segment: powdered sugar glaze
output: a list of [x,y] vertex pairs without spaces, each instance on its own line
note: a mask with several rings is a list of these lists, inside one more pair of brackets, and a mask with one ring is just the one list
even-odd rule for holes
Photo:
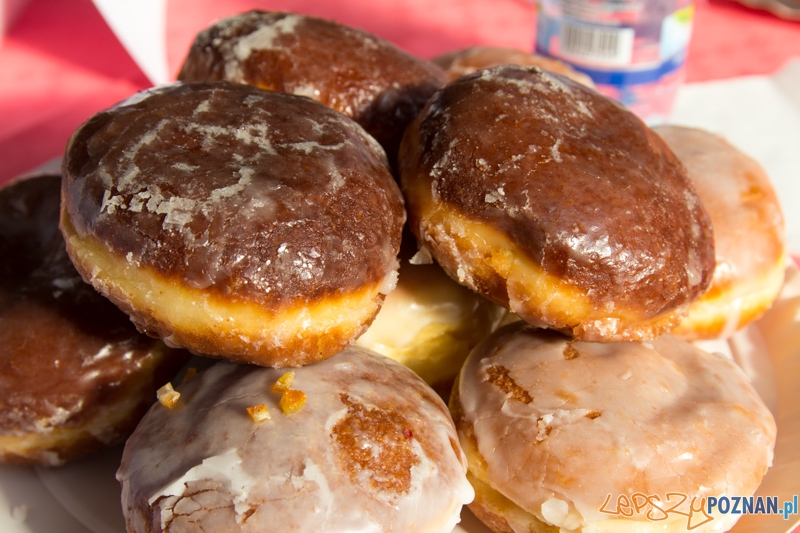
[[[486,464],[487,483],[542,520],[546,501],[557,500],[568,503],[573,526],[620,517],[603,505],[607,499],[639,492],[664,499],[669,492],[692,497],[752,494],[772,461],[776,430],[774,419],[739,368],[727,360],[665,335],[650,343],[579,343],[565,336],[518,323],[500,330],[472,352],[460,375],[458,397],[465,421],[472,429],[476,445]],[[644,511],[632,518],[645,519]]]
[[[156,404],[128,442],[117,477],[122,482],[122,501],[130,531],[170,532],[223,530],[227,531],[426,532],[450,533],[458,519],[460,508],[474,496],[465,474],[466,464],[447,410],[437,395],[406,367],[361,348],[351,347],[329,360],[297,369],[291,388],[303,391],[308,398],[302,410],[286,416],[277,405],[281,395],[269,391],[283,371],[252,366],[220,363],[182,385],[180,404],[171,410]],[[272,418],[259,424],[251,420],[245,409],[255,404],[266,404]]]
[[177,78],[184,81],[200,81],[225,80],[253,85],[266,89],[307,96],[349,116],[360,124],[383,145],[392,161],[405,127],[417,114],[429,98],[447,79],[443,71],[434,64],[406,53],[387,41],[363,31],[320,18],[289,13],[254,10],[221,20],[198,34]]
[[727,337],[762,314],[778,293],[783,283],[786,256],[784,216],[776,193],[764,168],[757,162],[720,136],[697,128],[669,125],[654,128],[685,165],[713,222],[716,262],[712,286],[698,304],[712,306],[716,299],[720,322],[701,329],[699,318],[701,311],[691,309],[688,322],[681,325],[675,334],[691,339],[694,334],[702,338]]
[[179,276],[191,286],[275,304],[302,294],[312,298],[384,279],[394,270],[404,212],[401,195],[387,167],[385,156],[379,145],[351,120],[306,98],[264,91],[247,86],[221,82],[214,84],[175,84],[153,89],[92,118],[71,139],[65,164],[64,194],[71,218],[79,236],[90,232],[131,263],[150,266],[170,276]]
[[736,278],[753,278],[772,266],[771,262],[784,256],[784,217],[774,189],[762,166],[721,137],[699,130],[676,126],[662,126],[654,130],[666,140],[687,167],[707,209],[715,221],[714,230],[718,264],[714,274],[716,283],[723,287]]

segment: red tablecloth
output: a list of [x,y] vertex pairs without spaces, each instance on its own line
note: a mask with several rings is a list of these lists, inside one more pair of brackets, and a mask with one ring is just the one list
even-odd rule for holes
[[[110,31],[90,0],[31,0],[8,32],[0,51],[0,182],[61,154],[70,133],[92,114],[151,84]],[[495,44],[530,49],[534,37],[535,9],[532,3],[524,0],[345,0],[323,2],[318,0],[277,0],[256,2],[252,0],[169,0],[167,18],[169,72],[176,72],[195,33],[217,18],[255,7],[295,11],[323,16],[366,29],[391,41],[406,50],[426,58],[453,49],[479,44]],[[729,0],[698,0],[694,34],[687,64],[688,82],[775,72],[791,57],[800,57],[800,22],[784,21],[768,13],[750,9]]]

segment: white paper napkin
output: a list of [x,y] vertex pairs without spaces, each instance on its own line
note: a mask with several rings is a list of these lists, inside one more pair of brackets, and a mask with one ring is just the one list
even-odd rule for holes
[[166,0],[92,0],[127,51],[154,85],[170,81],[167,59],[166,34],[166,17],[167,7]]

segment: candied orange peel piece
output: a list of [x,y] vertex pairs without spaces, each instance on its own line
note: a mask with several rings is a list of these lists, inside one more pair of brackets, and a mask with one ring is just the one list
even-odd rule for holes
[[171,410],[175,405],[180,397],[180,393],[174,389],[170,381],[157,390],[157,399],[161,404]]
[[197,372],[197,368],[195,367],[188,367],[184,376],[181,382],[182,383],[184,383],[196,376]]
[[292,371],[290,371],[285,373],[275,382],[271,388],[272,392],[279,393],[284,393],[290,390],[292,384],[294,379],[295,373]]
[[294,390],[287,390],[282,395],[279,404],[283,412],[288,415],[300,411],[304,406],[306,402],[306,395],[302,391]]
[[257,423],[261,423],[271,419],[271,416],[267,407],[265,404],[260,404],[252,406],[246,408],[247,412],[252,420]]

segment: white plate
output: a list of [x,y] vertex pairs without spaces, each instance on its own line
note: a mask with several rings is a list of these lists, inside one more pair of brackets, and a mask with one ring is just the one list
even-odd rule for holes
[[37,473],[45,488],[80,522],[92,533],[120,533],[126,530],[121,510],[120,499],[121,491],[115,476],[122,454],[122,445],[59,468],[35,468]]

